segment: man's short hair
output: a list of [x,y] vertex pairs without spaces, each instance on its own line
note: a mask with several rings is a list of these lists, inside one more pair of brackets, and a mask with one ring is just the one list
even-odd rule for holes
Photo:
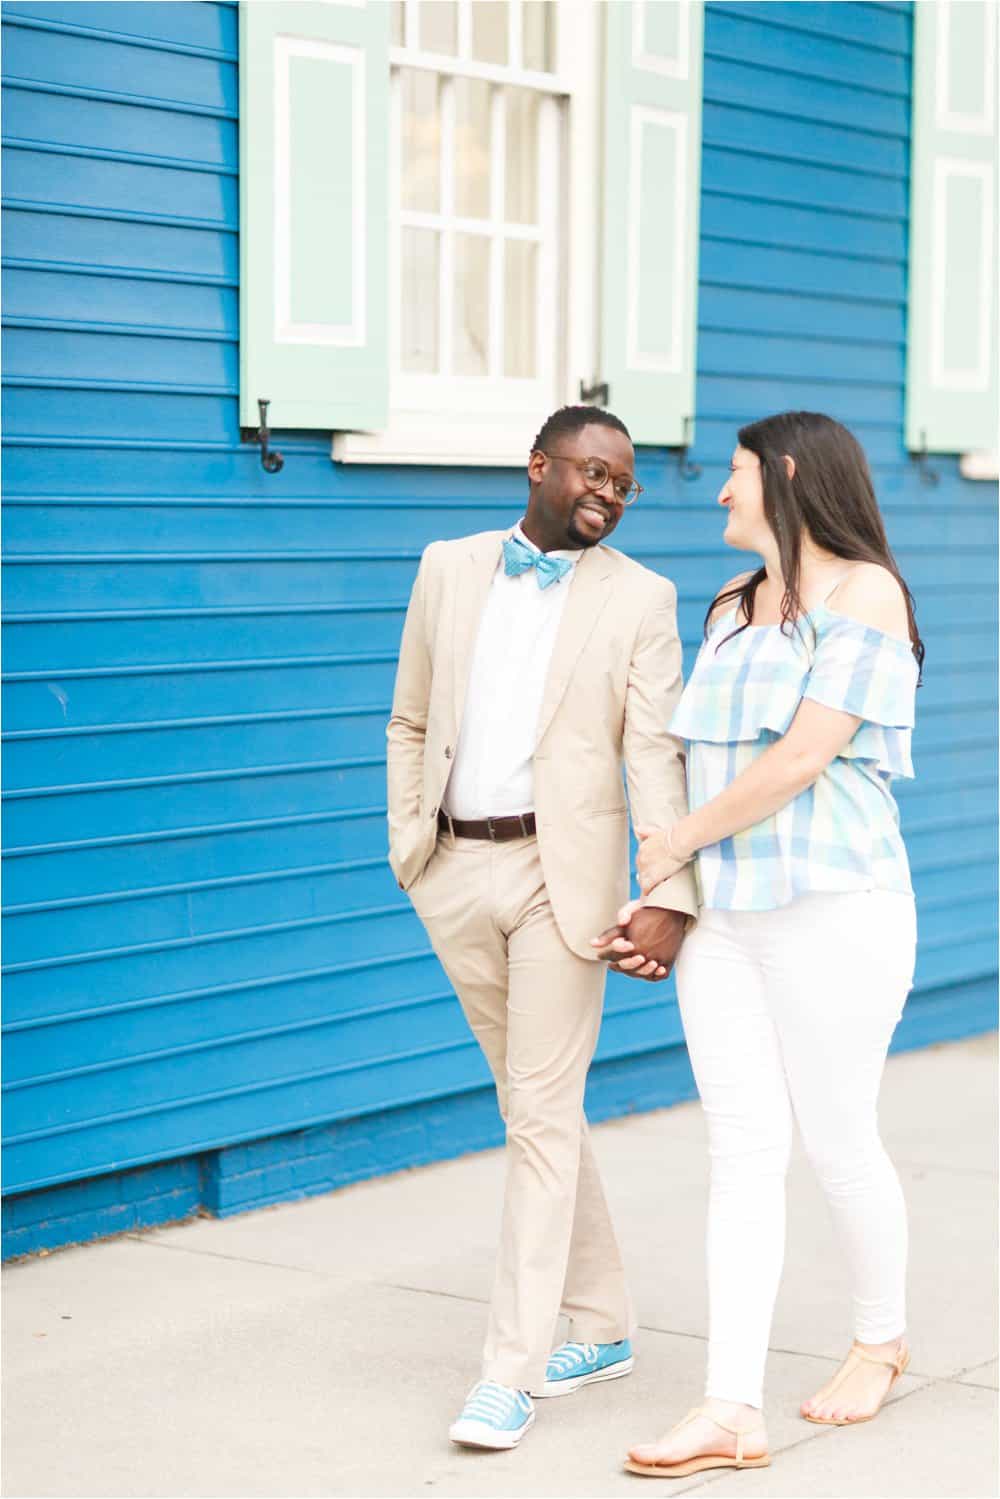
[[534,439],[532,451],[545,451],[554,439],[575,433],[589,425],[606,425],[620,431],[631,441],[631,437],[625,424],[614,414],[602,408],[588,405],[566,405],[550,415]]

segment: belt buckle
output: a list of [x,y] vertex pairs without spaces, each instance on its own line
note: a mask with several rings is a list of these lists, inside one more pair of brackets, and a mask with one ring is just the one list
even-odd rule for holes
[[495,827],[494,825],[495,819],[491,817],[487,817],[486,822],[489,837],[490,841],[497,842],[497,837]]

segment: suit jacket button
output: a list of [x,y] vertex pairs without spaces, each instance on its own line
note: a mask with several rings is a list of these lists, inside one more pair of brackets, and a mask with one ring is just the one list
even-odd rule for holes
[[430,816],[432,820],[437,817],[438,809],[439,808],[435,807],[431,810]]
[[452,748],[449,746],[444,749],[445,759],[451,759],[453,754]]

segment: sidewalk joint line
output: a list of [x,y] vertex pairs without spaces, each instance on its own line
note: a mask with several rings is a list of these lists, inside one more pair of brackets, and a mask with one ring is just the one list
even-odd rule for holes
[[944,1172],[950,1175],[975,1176],[987,1176],[991,1178],[997,1177],[997,1166],[984,1167],[962,1166],[936,1162],[924,1162],[909,1160],[903,1160],[894,1156],[893,1161],[897,1168],[902,1167],[912,1170],[935,1171]]
[[271,1268],[309,1275],[321,1279],[337,1279],[335,1275],[308,1267],[261,1260],[244,1256],[156,1241],[143,1235],[128,1233],[124,1237],[138,1244],[203,1257],[207,1257],[264,1268]]
[[[768,1353],[819,1360],[837,1364],[843,1362],[842,1356],[828,1355],[801,1350],[783,1348],[768,1344]],[[707,1335],[657,1327],[653,1325],[638,1323],[638,1330],[664,1335],[687,1338],[701,1342],[708,1342]]]
[[[774,1459],[794,1450],[801,1445],[805,1445],[826,1435],[839,1428],[824,1428],[818,1427],[814,1430],[809,1430],[783,1446],[768,1449],[773,1465]],[[736,1469],[718,1469],[696,1484],[684,1490],[685,1493],[707,1488],[714,1483],[720,1482],[732,1476]]]
[[375,1281],[370,1283],[385,1288],[397,1289],[404,1292],[434,1296],[438,1296],[480,1306],[489,1306],[488,1298],[471,1296],[453,1292],[424,1287],[407,1285],[394,1282]]
[[938,1377],[956,1381],[961,1380],[966,1374],[973,1373],[997,1361],[997,1352],[991,1357],[981,1360],[973,1364],[964,1368],[952,1375]]
[[[818,1423],[814,1429],[808,1430],[795,1440],[790,1441],[783,1446],[769,1449],[772,1460],[814,1440],[832,1437],[837,1432],[847,1428],[840,1426],[825,1426]],[[882,1407],[887,1411],[893,1405],[902,1403],[921,1390],[932,1388],[935,1384],[945,1382],[929,1379],[924,1383],[920,1384],[916,1388],[897,1395]],[[706,1488],[731,1476],[735,1469],[718,1470],[701,1482],[682,1492],[688,1493],[698,1489]],[[907,1377],[915,1377],[911,1373],[907,1370]]]

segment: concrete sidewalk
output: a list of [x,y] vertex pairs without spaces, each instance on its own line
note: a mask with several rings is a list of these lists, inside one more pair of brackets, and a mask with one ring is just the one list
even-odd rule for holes
[[[703,1375],[706,1314],[702,1256],[707,1159],[700,1109],[689,1104],[600,1126],[594,1137],[631,1275],[641,1327],[634,1376],[538,1406],[538,1424],[515,1453],[479,1454],[451,1448],[445,1430],[477,1373],[499,1216],[502,1154],[496,1150],[225,1221],[203,1220],[18,1262],[5,1271],[5,1496],[101,1496],[634,1495],[650,1491],[619,1468],[627,1444],[657,1435],[697,1400]],[[884,1138],[902,1175],[911,1215],[911,1371],[878,1421],[853,1429],[813,1427],[796,1417],[797,1402],[832,1372],[850,1342],[847,1288],[823,1202],[801,1157],[792,1166],[786,1269],[774,1323],[768,1389],[772,1468],[654,1484],[655,1493],[700,1489],[712,1496],[975,1496],[996,1494],[996,1046],[992,1036],[897,1057],[889,1063],[882,1112]]]

